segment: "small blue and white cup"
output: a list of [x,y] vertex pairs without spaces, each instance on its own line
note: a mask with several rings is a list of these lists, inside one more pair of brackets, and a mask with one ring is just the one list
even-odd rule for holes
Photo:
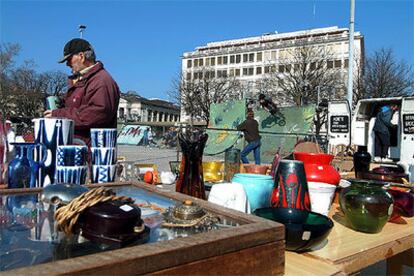
[[103,183],[114,182],[116,177],[117,165],[92,165],[92,175],[91,182],[94,183]]
[[86,183],[86,179],[88,170],[88,166],[57,166],[56,168],[55,183],[58,184],[68,183],[82,185]]
[[91,131],[91,143],[92,147],[114,147],[116,146],[117,134],[117,129],[101,128],[92,128]]
[[91,157],[92,165],[112,165],[116,164],[117,160],[117,156],[116,149],[115,147],[91,147]]
[[56,156],[56,165],[59,166],[82,166],[86,165],[88,150],[87,146],[77,145],[62,145],[57,147]]

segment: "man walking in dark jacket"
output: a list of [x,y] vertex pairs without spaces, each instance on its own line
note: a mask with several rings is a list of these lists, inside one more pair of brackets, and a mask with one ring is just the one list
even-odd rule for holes
[[244,137],[248,143],[241,153],[241,159],[243,163],[249,163],[247,156],[253,149],[254,153],[255,164],[260,165],[260,154],[261,138],[259,134],[258,123],[254,118],[254,114],[253,111],[249,111],[246,120],[237,126],[237,130],[240,130],[244,132]]
[[120,92],[117,84],[106,70],[101,62],[96,60],[95,52],[89,42],[83,39],[76,38],[69,41],[64,48],[64,56],[58,63],[66,62],[66,65],[72,69],[73,75],[69,77],[69,88],[65,96],[63,108],[52,110],[47,110],[43,113],[45,117],[63,117],[74,120],[75,125],[75,137],[83,140],[86,144],[90,145],[90,128],[117,128],[117,113],[120,96]]
[[373,129],[375,133],[375,156],[374,161],[379,162],[391,162],[392,160],[387,158],[388,151],[390,144],[390,129],[395,127],[391,122],[392,116],[394,111],[398,109],[397,105],[394,104],[390,106],[383,106],[377,114],[375,123]]

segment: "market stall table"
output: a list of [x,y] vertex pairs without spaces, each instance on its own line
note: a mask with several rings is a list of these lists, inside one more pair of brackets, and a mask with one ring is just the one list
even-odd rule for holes
[[205,231],[166,228],[152,220],[161,214],[155,212],[155,216],[144,216],[148,212],[156,211],[159,207],[168,208],[189,198],[185,195],[161,190],[155,186],[142,183],[113,183],[101,185],[92,185],[88,187],[106,186],[113,187],[117,195],[125,195],[134,198],[138,204],[157,206],[156,209],[141,207],[144,221],[151,230],[149,242],[119,249],[102,246],[80,239],[66,243],[58,239],[50,239],[55,234],[53,216],[44,204],[36,203],[26,207],[18,207],[18,196],[38,197],[40,189],[26,189],[0,190],[0,275],[61,274],[112,274],[122,275],[151,273],[160,274],[239,274],[250,273],[260,275],[282,275],[284,270],[284,230],[283,225],[257,217],[221,207],[203,200],[192,198],[194,202],[212,214],[220,217],[220,222],[216,227]]
[[[345,226],[345,219],[338,210],[338,205],[334,204],[331,209],[331,216],[335,224],[329,236],[326,244],[322,245],[320,249],[304,253],[286,252],[285,275],[302,275],[306,272],[307,275],[331,275],[344,273],[349,274],[355,273],[371,265],[383,260],[387,260],[388,265],[392,265],[395,269],[399,269],[397,258],[401,258],[401,256],[395,256],[400,253],[412,256],[412,248],[414,248],[414,218],[403,218],[407,224],[387,223],[380,233],[370,234],[355,231]],[[411,259],[411,266],[414,261]]]

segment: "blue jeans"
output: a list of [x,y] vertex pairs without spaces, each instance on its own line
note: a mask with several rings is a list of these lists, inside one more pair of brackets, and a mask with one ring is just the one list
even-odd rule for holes
[[260,165],[260,151],[261,141],[260,139],[248,143],[241,153],[241,159],[244,164],[249,163],[247,156],[253,149],[254,153],[255,164]]

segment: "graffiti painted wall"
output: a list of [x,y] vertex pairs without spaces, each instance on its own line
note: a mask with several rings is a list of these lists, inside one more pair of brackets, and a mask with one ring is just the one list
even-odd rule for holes
[[[271,163],[275,154],[280,146],[282,155],[287,155],[292,152],[294,147],[299,140],[304,138],[311,129],[315,112],[315,105],[302,107],[290,107],[280,108],[280,113],[276,115],[272,115],[264,109],[258,108],[254,110],[255,114],[255,118],[259,123],[259,130],[262,138],[261,155],[262,163]],[[246,143],[239,133],[236,129],[237,125],[245,120],[246,108],[246,104],[244,100],[242,101],[235,101],[219,104],[213,104],[210,109],[210,123],[208,131],[209,139],[205,150],[205,154],[212,155],[224,152],[228,148],[233,146],[242,150]],[[253,161],[253,155],[250,153],[249,160]]]
[[118,144],[129,145],[138,145],[141,141],[143,137],[145,128],[146,129],[150,127],[149,126],[135,125],[124,125],[121,130],[120,130],[118,135],[117,142]]

